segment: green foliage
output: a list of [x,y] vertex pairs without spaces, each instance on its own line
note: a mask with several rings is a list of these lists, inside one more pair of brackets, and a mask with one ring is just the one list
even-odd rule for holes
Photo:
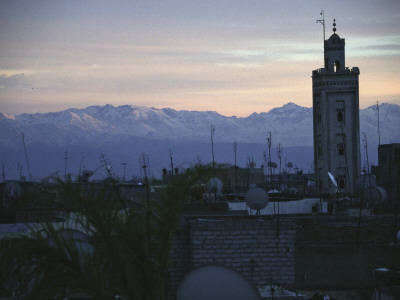
[[67,215],[67,221],[55,223],[47,222],[38,224],[32,228],[29,234],[6,237],[0,240],[0,286],[7,291],[10,296],[13,291],[20,299],[61,299],[68,295],[69,299],[87,297],[94,299],[115,299],[116,294],[125,299],[163,299],[165,295],[165,283],[172,237],[177,226],[185,204],[193,194],[193,188],[210,177],[212,170],[207,166],[197,165],[182,174],[174,176],[170,183],[158,194],[157,199],[141,199],[141,205],[135,205],[122,198],[116,182],[111,181],[100,189],[87,183],[73,183],[70,178],[65,182],[54,178],[57,197],[52,205]]

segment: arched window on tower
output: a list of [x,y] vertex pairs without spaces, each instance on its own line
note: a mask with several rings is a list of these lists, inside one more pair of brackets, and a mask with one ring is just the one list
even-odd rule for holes
[[340,111],[339,111],[337,116],[338,122],[342,123],[343,121],[343,113]]
[[346,142],[345,144],[346,139],[345,134],[337,134],[336,139],[338,152],[336,153],[340,156],[344,156],[345,155],[346,147]]
[[338,168],[337,169],[337,178],[336,176],[337,184],[339,189],[345,189],[346,187],[346,169],[342,167]]
[[317,144],[318,142],[317,151],[317,157],[318,159],[322,158],[322,140],[320,135],[318,135],[317,138]]
[[316,117],[318,125],[319,124],[321,123],[321,106],[320,102],[317,102]]
[[337,122],[341,124],[342,125],[344,125],[345,121],[345,111],[344,102],[343,100],[340,100],[336,101],[336,106],[337,118]]
[[337,72],[335,73],[339,72],[340,66],[340,65],[339,61],[335,61],[334,66],[334,72]]

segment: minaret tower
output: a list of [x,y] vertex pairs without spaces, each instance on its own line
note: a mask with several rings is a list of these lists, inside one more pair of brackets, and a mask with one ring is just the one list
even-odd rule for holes
[[314,147],[315,178],[317,193],[327,193],[333,191],[335,186],[328,174],[329,171],[335,178],[340,192],[349,193],[354,192],[355,179],[360,175],[360,137],[359,114],[359,70],[356,66],[351,69],[345,66],[345,39],[341,39],[336,33],[336,24],[334,19],[333,28],[333,34],[324,43],[324,68],[312,71],[313,101],[313,125]]

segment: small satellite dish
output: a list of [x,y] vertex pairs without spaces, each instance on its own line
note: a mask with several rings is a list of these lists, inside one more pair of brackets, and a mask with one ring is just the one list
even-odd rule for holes
[[260,295],[258,291],[248,280],[248,279],[238,272],[225,266],[217,265],[205,265],[195,269],[185,276],[179,285],[177,292],[177,300],[219,300],[223,299],[236,300],[260,300]]
[[266,207],[269,202],[269,196],[265,189],[259,187],[256,187],[249,189],[244,196],[246,204],[251,208],[257,210],[258,215],[260,210]]
[[4,192],[7,198],[16,198],[20,196],[22,192],[22,190],[20,184],[16,181],[12,180],[14,181],[9,181],[5,184],[4,188]]
[[328,175],[330,179],[334,185],[336,188],[337,186],[337,182],[334,176],[328,171]]
[[222,193],[222,182],[219,178],[215,177],[214,177],[210,179],[207,184],[207,188],[208,192],[212,193],[216,193],[217,195],[221,195]]

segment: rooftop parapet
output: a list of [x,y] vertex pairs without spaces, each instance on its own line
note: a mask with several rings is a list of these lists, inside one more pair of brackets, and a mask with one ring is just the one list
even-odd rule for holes
[[345,72],[329,72],[329,70],[325,68],[323,68],[317,69],[312,71],[312,76],[315,76],[323,74],[344,74],[359,75],[360,73],[359,69],[358,67],[354,67],[351,69],[350,70],[347,66],[344,71]]

